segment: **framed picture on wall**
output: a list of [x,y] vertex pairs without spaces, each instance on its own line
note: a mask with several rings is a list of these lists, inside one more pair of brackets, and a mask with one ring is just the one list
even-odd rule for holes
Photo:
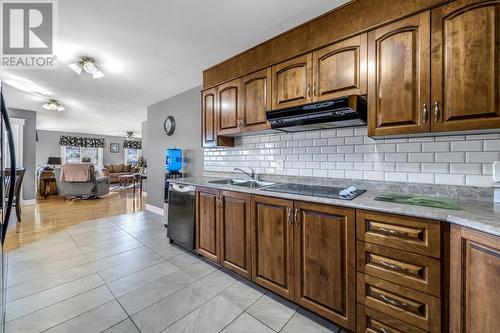
[[119,143],[110,143],[110,152],[113,153],[119,153],[120,148]]

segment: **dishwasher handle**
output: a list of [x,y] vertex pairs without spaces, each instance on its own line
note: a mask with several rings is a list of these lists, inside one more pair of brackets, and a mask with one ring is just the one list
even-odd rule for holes
[[171,190],[178,192],[186,193],[189,192],[194,192],[196,188],[195,186],[191,186],[178,184],[171,183],[170,186],[171,186]]

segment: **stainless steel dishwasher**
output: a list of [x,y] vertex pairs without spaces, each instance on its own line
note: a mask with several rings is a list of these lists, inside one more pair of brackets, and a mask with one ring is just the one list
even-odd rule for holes
[[195,244],[195,186],[184,185],[173,183],[169,183],[168,194],[168,220],[167,235],[171,242],[184,248],[194,252]]

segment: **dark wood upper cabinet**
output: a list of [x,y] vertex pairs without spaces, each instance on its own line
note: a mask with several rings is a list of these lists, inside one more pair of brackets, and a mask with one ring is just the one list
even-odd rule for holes
[[234,146],[234,139],[229,137],[218,137],[218,113],[217,92],[217,88],[212,88],[202,91],[201,96],[201,103],[202,111],[201,109],[202,133],[202,147],[206,148],[220,146]]
[[242,127],[241,131],[253,131],[269,129],[270,125],[267,121],[265,112],[271,109],[271,68],[267,68],[260,71],[253,73],[242,78],[241,83],[242,86],[240,95],[242,99],[241,104],[241,115],[239,116]]
[[474,332],[489,333],[500,332],[500,323],[499,319],[500,313],[500,237],[489,235],[453,224],[451,228],[450,273],[450,332],[459,333],[470,333]]
[[293,201],[286,200],[268,197],[256,196],[252,198],[252,251],[254,259],[253,263],[252,278],[255,282],[284,297],[293,300],[294,294],[293,251],[293,222],[291,219],[291,213],[293,209]]
[[202,92],[202,134],[203,146],[206,147],[215,146],[216,144],[216,88],[212,88]]
[[466,130],[496,128],[500,128],[500,1],[483,1],[457,0],[448,5],[436,8],[432,12],[432,95],[433,131],[441,131]]
[[240,130],[240,122],[239,122],[241,110],[239,94],[241,93],[241,81],[237,79],[218,86],[218,126],[218,135],[224,136],[238,133]]
[[198,188],[196,192],[196,248],[198,253],[213,261],[218,262],[219,260],[219,249],[218,242],[219,234],[218,230],[219,228],[217,220],[218,210],[219,205],[218,202],[218,190],[210,188]]
[[428,11],[382,27],[368,33],[368,60],[369,64],[368,77],[368,135],[373,136],[419,133],[430,131],[430,87],[429,83],[430,77],[430,15]]
[[236,192],[222,191],[221,198],[221,208],[219,217],[219,226],[221,234],[220,239],[220,253],[221,265],[250,279],[251,277],[251,255],[250,206],[250,195]]
[[295,298],[297,303],[329,319],[342,326],[351,330],[355,330],[355,300],[356,296],[355,277],[356,272],[355,261],[355,212],[351,209],[301,202],[295,202],[295,210],[296,214],[294,235],[295,243]]
[[272,109],[278,109],[300,105],[307,103],[312,102],[312,54],[310,53],[276,65],[272,67]]
[[313,100],[318,101],[347,96],[353,94],[365,95],[367,90],[367,75],[366,71],[367,61],[367,34],[362,34],[318,50],[312,53],[313,69]]

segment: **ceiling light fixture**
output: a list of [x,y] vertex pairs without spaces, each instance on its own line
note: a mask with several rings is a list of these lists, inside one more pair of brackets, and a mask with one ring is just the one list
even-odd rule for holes
[[57,100],[53,99],[52,99],[47,102],[48,103],[43,104],[43,108],[50,111],[64,111],[65,109]]
[[78,61],[67,66],[80,76],[83,70],[84,71],[89,74],[91,74],[94,79],[100,78],[104,77],[104,73],[100,70],[98,68],[95,64],[95,59],[90,57],[84,56]]

